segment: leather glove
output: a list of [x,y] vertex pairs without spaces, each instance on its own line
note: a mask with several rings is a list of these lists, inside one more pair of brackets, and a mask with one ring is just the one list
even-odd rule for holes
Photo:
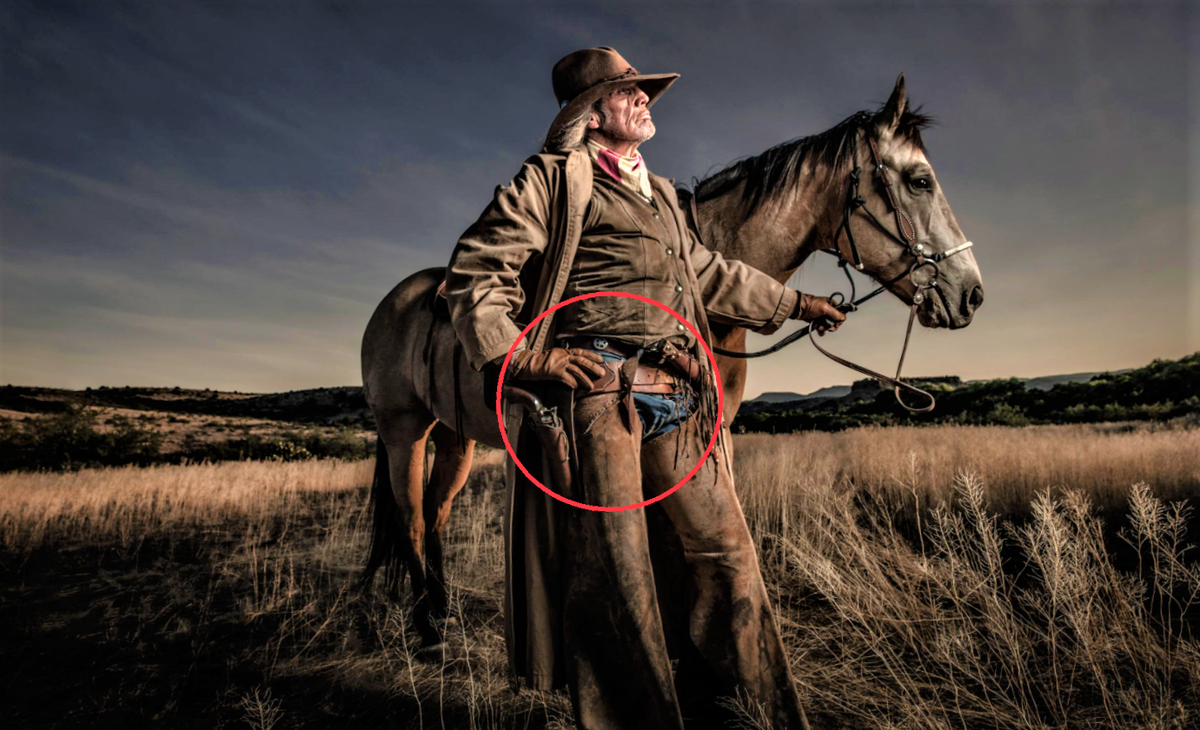
[[813,323],[813,327],[819,335],[823,335],[826,331],[836,331],[842,322],[846,319],[845,314],[839,311],[829,298],[816,296],[798,292],[798,297],[795,309],[790,317]]
[[608,371],[600,364],[604,361],[599,353],[578,348],[568,349],[556,347],[544,352],[534,352],[527,350],[521,350],[512,356],[517,369],[511,377],[515,380],[550,380],[560,382],[574,389],[590,388],[594,379],[603,377]]

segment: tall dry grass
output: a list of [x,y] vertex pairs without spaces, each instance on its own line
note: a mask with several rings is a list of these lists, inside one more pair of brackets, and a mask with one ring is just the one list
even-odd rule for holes
[[83,544],[114,539],[126,544],[146,535],[246,522],[250,524],[303,519],[308,511],[301,503],[302,495],[335,494],[370,484],[374,462],[329,460],[294,462],[230,462],[215,464],[95,469],[69,473],[0,473],[0,547],[9,550],[29,550],[49,539],[64,539]]
[[1200,714],[1200,647],[1179,624],[1191,618],[1200,586],[1200,567],[1186,559],[1181,538],[1191,511],[1179,505],[1168,506],[1139,484],[1132,489],[1133,528],[1127,535],[1149,567],[1145,578],[1115,568],[1101,523],[1084,494],[1070,490],[1059,500],[1044,492],[1033,499],[1031,520],[1019,527],[1004,524],[986,508],[984,484],[969,474],[956,480],[956,507],[938,505],[924,526],[924,551],[896,531],[885,510],[860,506],[851,490],[825,489],[808,495],[788,537],[766,536],[780,562],[768,561],[767,570],[779,597],[779,613],[791,645],[794,667],[809,707],[832,712],[859,728],[1192,728]]
[[991,512],[1007,516],[1027,515],[1033,495],[1043,489],[1073,488],[1085,491],[1099,511],[1124,510],[1131,484],[1147,482],[1159,498],[1177,499],[1200,494],[1200,429],[1163,429],[1150,425],[1097,425],[1034,426],[1021,428],[995,426],[867,427],[834,433],[814,432],[781,435],[748,434],[735,437],[735,473],[744,510],[761,532],[786,531],[791,515],[786,497],[832,484],[851,484],[862,492],[914,510],[954,494],[953,483],[958,474],[972,473],[981,481]]
[[[737,483],[804,700],[818,722],[834,719],[853,728],[1194,728],[1200,713],[1200,652],[1190,635],[1200,575],[1184,549],[1184,532],[1194,523],[1185,506],[1167,501],[1200,492],[1200,431],[1109,430],[1086,427],[865,429],[836,434],[750,435],[735,438]],[[220,704],[230,716],[257,728],[312,723],[305,697],[279,689],[306,680],[323,687],[362,688],[389,708],[374,720],[408,728],[563,728],[571,726],[569,708],[563,696],[508,691],[502,622],[502,468],[495,452],[486,456],[454,507],[446,538],[451,600],[460,622],[447,628],[454,658],[430,662],[407,628],[409,601],[396,606],[352,588],[366,550],[368,462],[245,463],[0,477],[0,545],[8,555],[89,543],[114,543],[134,549],[150,535],[205,540],[213,583],[190,599],[267,639],[241,648],[238,661],[255,667],[262,681],[229,689]],[[1095,513],[1125,504],[1131,511],[1126,537],[1140,564],[1118,569],[1111,554],[1112,534]],[[761,713],[734,696],[747,728],[761,727]]]
[[[452,659],[430,662],[410,632],[409,603],[392,604],[382,595],[360,595],[355,586],[369,542],[368,490],[373,472],[373,461],[230,462],[215,464],[86,470],[74,473],[0,474],[0,566],[18,578],[25,560],[37,552],[52,564],[54,553],[86,547],[114,548],[133,565],[152,562],[158,553],[173,554],[176,543],[194,542],[208,573],[192,583],[160,568],[146,569],[144,578],[132,577],[147,595],[140,606],[135,636],[154,632],[157,617],[185,603],[210,621],[245,631],[247,644],[227,649],[262,677],[253,687],[230,687],[219,702],[228,718],[259,728],[296,725],[299,698],[271,690],[271,684],[318,678],[321,685],[353,687],[373,697],[389,698],[359,711],[400,727],[499,728],[569,726],[569,706],[562,696],[509,692],[501,615],[503,552],[499,539],[503,452],[484,452],[469,487],[458,497],[447,532],[451,606],[459,622],[447,630]],[[168,629],[203,635],[208,627],[180,621]]]
[[[736,441],[738,489],[791,647],[794,669],[810,708],[831,713],[854,728],[1179,728],[1200,726],[1200,645],[1193,638],[1200,572],[1187,544],[1189,530],[1196,531],[1190,508],[1178,498],[1200,494],[1200,431],[1082,427],[952,427],[921,429],[862,429],[835,434],[749,435]],[[1129,509],[1121,538],[1139,562],[1130,570],[1118,570],[1101,510]]]

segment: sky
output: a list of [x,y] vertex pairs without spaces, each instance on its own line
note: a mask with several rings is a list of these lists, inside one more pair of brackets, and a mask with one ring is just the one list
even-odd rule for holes
[[[932,165],[979,264],[987,298],[966,330],[915,330],[905,373],[980,378],[1023,377],[1135,367],[1200,351],[1200,11],[1182,2],[519,3],[251,2],[160,0],[128,3],[7,0],[0,11],[0,383],[48,387],[169,386],[260,392],[360,384],[359,347],[370,313],[393,285],[420,269],[445,265],[458,237],[539,145],[557,109],[549,78],[554,61],[581,47],[613,46],[643,73],[678,72],[682,76],[655,105],[656,136],[640,148],[652,171],[684,182],[789,139],[822,132],[856,111],[880,106],[903,71],[910,99],[939,120],[923,135]],[[887,373],[899,357],[908,309],[896,298],[879,297],[822,344],[843,356]],[[808,392],[858,378],[802,342],[750,365],[746,397],[769,391]],[[846,288],[830,257],[819,257],[789,282],[816,295]],[[751,347],[776,340],[751,334]]]

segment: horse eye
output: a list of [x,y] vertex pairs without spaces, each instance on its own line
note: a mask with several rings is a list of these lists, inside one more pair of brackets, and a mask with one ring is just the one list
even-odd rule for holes
[[930,178],[924,177],[914,179],[912,184],[918,189],[927,190],[931,188],[931,183]]

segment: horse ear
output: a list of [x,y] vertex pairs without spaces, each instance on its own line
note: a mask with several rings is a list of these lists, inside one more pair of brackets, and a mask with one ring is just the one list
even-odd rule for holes
[[902,116],[907,109],[907,103],[904,74],[902,72],[898,77],[894,88],[880,115],[881,129],[893,134],[898,127]]

